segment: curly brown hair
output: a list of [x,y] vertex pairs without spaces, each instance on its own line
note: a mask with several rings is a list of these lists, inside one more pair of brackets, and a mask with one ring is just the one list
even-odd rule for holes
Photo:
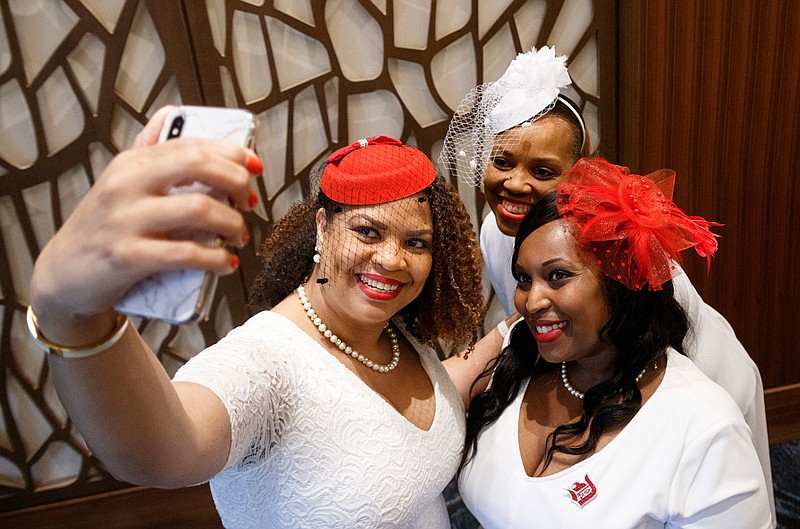
[[[467,344],[474,344],[482,327],[485,305],[482,289],[482,263],[475,234],[467,211],[457,192],[438,174],[433,183],[422,192],[427,196],[430,205],[434,232],[432,248],[432,267],[423,289],[419,296],[399,312],[410,333],[426,345],[444,347],[446,355]],[[250,303],[253,308],[260,310],[270,309],[287,296],[299,285],[305,282],[312,272],[316,232],[315,214],[322,207],[329,218],[342,211],[345,206],[331,200],[320,190],[316,197],[310,197],[293,207],[274,227],[262,245],[262,269],[252,285]]]

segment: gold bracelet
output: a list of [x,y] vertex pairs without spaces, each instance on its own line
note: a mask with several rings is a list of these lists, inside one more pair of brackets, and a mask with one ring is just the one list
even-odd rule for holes
[[108,349],[117,343],[127,329],[129,320],[127,316],[117,313],[114,327],[107,337],[96,343],[85,346],[77,347],[70,347],[54,343],[45,338],[41,333],[38,327],[38,319],[29,305],[27,312],[27,323],[30,334],[37,345],[44,351],[48,353],[66,358],[79,358],[91,356],[99,353]]

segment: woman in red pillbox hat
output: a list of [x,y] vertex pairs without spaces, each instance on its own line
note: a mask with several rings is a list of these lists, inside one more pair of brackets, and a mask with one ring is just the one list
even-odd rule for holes
[[[423,153],[390,137],[367,138],[334,152],[318,170],[310,198],[294,206],[275,226],[263,247],[264,266],[253,287],[251,302],[262,311],[183,365],[171,380],[135,328],[109,310],[141,266],[166,267],[187,253],[182,241],[165,241],[139,231],[142,214],[164,219],[181,217],[190,226],[198,221],[219,234],[227,222],[230,244],[244,244],[238,209],[251,209],[245,170],[260,171],[246,153],[215,142],[171,142],[125,152],[89,193],[67,226],[54,237],[38,263],[32,290],[32,328],[38,340],[68,354],[50,355],[51,371],[65,407],[98,458],[120,479],[147,486],[180,487],[209,481],[218,512],[225,527],[316,528],[449,528],[449,520],[442,493],[458,466],[465,431],[462,391],[452,383],[437,354],[474,346],[484,312],[478,245],[465,207]],[[203,182],[234,197],[231,203],[190,208],[156,192],[137,194],[138,186],[159,189],[178,181],[192,168],[200,168]],[[78,260],[86,264],[66,276],[53,271]],[[236,268],[228,261],[218,272],[229,273]],[[142,251],[163,248],[156,259]],[[207,252],[225,258],[224,247]],[[195,268],[209,266],[189,258]]]

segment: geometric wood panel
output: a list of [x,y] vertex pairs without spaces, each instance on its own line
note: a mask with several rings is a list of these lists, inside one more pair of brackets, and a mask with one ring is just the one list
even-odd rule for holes
[[[496,80],[516,54],[548,43],[570,57],[571,92],[585,116],[594,148],[607,155],[616,151],[614,99],[601,97],[614,89],[614,18],[607,3],[588,0],[504,0],[496,2],[453,0],[390,2],[386,0],[217,0],[195,1],[117,0],[0,1],[0,316],[0,512],[121,487],[90,454],[55,396],[44,356],[28,338],[24,320],[32,262],[115,154],[127,147],[154,111],[165,104],[202,104],[246,108],[258,116],[257,149],[265,164],[265,175],[255,181],[260,198],[258,209],[246,217],[254,242],[294,203],[308,192],[308,170],[334,149],[368,135],[386,134],[401,138],[436,158],[453,109],[475,84]],[[249,281],[259,267],[256,243],[239,251],[242,265],[238,273],[221,280],[209,320],[184,327],[137,320],[141,331],[169,372],[250,315],[246,303]],[[477,226],[485,211],[481,191],[461,186],[460,190]]]

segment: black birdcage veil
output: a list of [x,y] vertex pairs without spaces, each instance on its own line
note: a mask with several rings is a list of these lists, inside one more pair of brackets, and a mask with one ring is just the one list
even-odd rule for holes
[[[379,318],[387,319],[415,299],[423,289],[432,266],[432,248],[434,232],[431,209],[425,190],[436,177],[435,168],[425,154],[390,138],[380,137],[360,141],[337,151],[328,158],[326,164],[312,175],[312,188],[318,191],[320,209],[316,212],[316,236],[313,268],[307,284],[297,292],[309,316],[322,333],[347,354],[349,346],[324,325],[323,319],[314,307],[316,293],[326,295],[318,303],[345,304],[348,298],[360,304],[353,310]],[[385,365],[378,365],[356,353],[354,357],[381,373],[393,369],[396,359]],[[389,326],[386,331],[393,335]]]

